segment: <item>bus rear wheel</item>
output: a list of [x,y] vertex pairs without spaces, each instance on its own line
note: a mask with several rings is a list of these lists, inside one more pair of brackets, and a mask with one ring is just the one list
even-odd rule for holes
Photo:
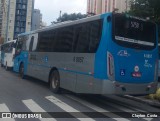
[[22,63],[20,66],[19,73],[21,78],[24,79],[25,78],[24,71],[24,65]]
[[50,87],[51,91],[53,91],[55,93],[60,93],[60,89],[61,91],[60,86],[60,79],[59,72],[56,70],[55,70],[51,72],[50,79]]

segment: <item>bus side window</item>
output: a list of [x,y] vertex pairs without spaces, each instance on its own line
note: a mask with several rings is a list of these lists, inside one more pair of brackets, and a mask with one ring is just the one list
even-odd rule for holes
[[96,52],[100,42],[102,31],[102,20],[97,20],[91,23],[90,36],[90,41],[89,52],[94,53]]
[[[36,42],[34,42],[36,51],[41,52],[51,52],[52,50],[52,41],[54,41],[54,36],[53,38],[54,35],[52,31],[48,31],[46,32],[41,32],[38,34],[38,38],[34,41]],[[37,48],[36,46],[37,43]]]
[[53,47],[55,52],[71,52],[72,50],[73,36],[73,27],[65,27],[60,30],[57,30],[56,38],[54,43],[54,47]]
[[34,36],[32,36],[31,39],[29,47],[29,51],[32,51],[34,40]]
[[88,37],[89,33],[89,25],[90,24],[86,23],[82,25],[82,28],[80,32],[79,31],[79,35],[77,45],[76,52],[83,53],[88,53],[89,51],[89,35]]
[[73,52],[75,52],[77,47],[78,40],[80,31],[81,31],[81,26],[76,26],[74,29],[74,39],[72,47]]
[[16,51],[16,55],[20,54],[21,50],[22,52],[23,41],[18,41]]

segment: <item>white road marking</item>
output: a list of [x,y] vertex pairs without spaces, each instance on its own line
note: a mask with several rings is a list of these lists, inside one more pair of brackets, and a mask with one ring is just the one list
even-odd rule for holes
[[[7,112],[8,114],[10,112],[9,108],[5,105],[7,104],[0,104],[0,112],[3,113]],[[14,119],[10,118],[2,118],[3,121],[16,121]],[[1,113],[1,115],[2,115],[2,114]],[[5,114],[4,115],[5,117]]]
[[0,112],[10,112],[9,108],[5,105],[7,104],[0,104]]
[[[105,101],[102,101],[103,103],[106,103],[108,105],[112,106],[112,107],[117,108],[125,112],[132,113],[135,112],[134,110],[139,110],[139,109],[136,109],[134,108],[134,110],[131,110],[120,105],[117,105],[117,104],[111,104],[111,103],[108,104],[108,103],[105,102]],[[151,121],[153,118],[141,118],[148,121]],[[145,113],[146,111],[143,111]],[[136,112],[137,112],[137,111]]]
[[[105,113],[102,115],[106,115],[106,116],[111,118],[117,121],[131,121],[125,118],[123,118],[113,113],[112,113],[109,111],[99,107],[88,102],[74,96],[74,97],[67,95],[66,94],[67,97],[72,99],[90,108],[98,112],[103,113]],[[103,112],[110,112],[108,114]],[[118,118],[113,118],[113,117],[117,117]]]
[[[80,113],[81,117],[82,116],[87,118],[77,118],[78,120],[83,121],[84,121],[84,119],[88,121],[96,121],[94,119],[90,118],[88,118],[88,116],[82,113],[79,112],[81,111],[79,111],[65,103],[57,98],[53,96],[48,96],[44,98],[48,99],[51,103],[52,102],[53,103],[59,107],[63,110],[67,112],[76,112]],[[75,117],[77,116],[72,113],[69,114],[73,115]]]
[[[27,100],[22,100],[22,101],[31,111],[32,112],[44,112],[42,113],[47,112],[39,106],[36,102],[31,99]],[[39,120],[44,121],[58,121],[56,119],[52,118],[39,118]],[[51,117],[49,114],[47,115]]]

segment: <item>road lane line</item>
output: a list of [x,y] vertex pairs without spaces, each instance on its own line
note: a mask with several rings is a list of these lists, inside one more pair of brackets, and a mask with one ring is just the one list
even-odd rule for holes
[[[39,106],[36,102],[31,99],[27,100],[22,100],[22,101],[29,109],[30,110],[32,111],[30,112],[43,112],[41,113],[47,112]],[[39,120],[43,121],[47,121],[45,120],[50,121],[58,121],[56,119],[52,118],[39,118]],[[51,117],[49,114],[47,115],[50,117]]]
[[83,121],[84,121],[84,119],[88,121],[95,121],[95,120],[82,113],[79,112],[81,111],[79,111],[67,104],[57,98],[53,96],[46,96],[45,98],[56,105],[63,110],[69,113],[73,116],[76,118],[76,114],[75,116],[74,113],[71,113],[69,112],[73,112],[78,113],[76,112],[80,113],[81,117],[82,116],[86,118],[77,118],[78,120]]
[[9,108],[5,105],[7,104],[0,104],[0,112],[10,112]]
[[[6,104],[0,104],[0,112],[2,113],[6,112],[9,113],[10,111]],[[3,118],[1,119],[4,121],[16,121],[14,119],[10,118],[5,118],[7,119]],[[1,113],[1,115],[2,115],[2,114]]]
[[[120,116],[113,113],[111,113],[111,112],[107,110],[97,106],[86,101],[76,97],[75,96],[65,95],[66,97],[71,98],[71,99],[76,101],[84,105],[85,106],[90,108],[94,110],[103,114],[103,115],[107,115],[106,116],[111,118],[117,121],[131,121],[125,118],[120,117]],[[109,112],[108,114],[103,112]],[[113,118],[116,117],[118,118]]]

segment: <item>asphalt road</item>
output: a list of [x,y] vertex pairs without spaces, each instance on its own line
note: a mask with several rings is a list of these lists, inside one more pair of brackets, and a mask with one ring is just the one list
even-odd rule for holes
[[[84,121],[96,121],[94,120],[103,121],[131,121],[129,120],[138,121],[159,121],[160,118],[152,118],[154,117],[146,118],[149,113],[153,114],[157,114],[157,112],[160,112],[160,109],[145,104],[121,97],[116,96],[112,95],[105,96],[95,95],[78,95],[67,91],[63,91],[62,94],[56,94],[52,93],[49,89],[49,85],[43,82],[32,78],[22,79],[16,73],[9,71],[5,71],[5,68],[0,68],[0,116],[6,117],[6,113],[2,115],[2,113],[6,112],[10,114],[11,112],[13,118],[3,119],[1,118],[0,121],[20,121],[21,117],[25,118],[30,116],[31,118],[22,120],[29,121],[57,121],[55,120],[62,121],[75,121],[79,120]],[[31,113],[37,114],[37,118],[32,119],[35,115],[31,115]],[[132,117],[139,116],[143,118],[130,118]],[[45,118],[41,118],[41,116],[44,117]]]

